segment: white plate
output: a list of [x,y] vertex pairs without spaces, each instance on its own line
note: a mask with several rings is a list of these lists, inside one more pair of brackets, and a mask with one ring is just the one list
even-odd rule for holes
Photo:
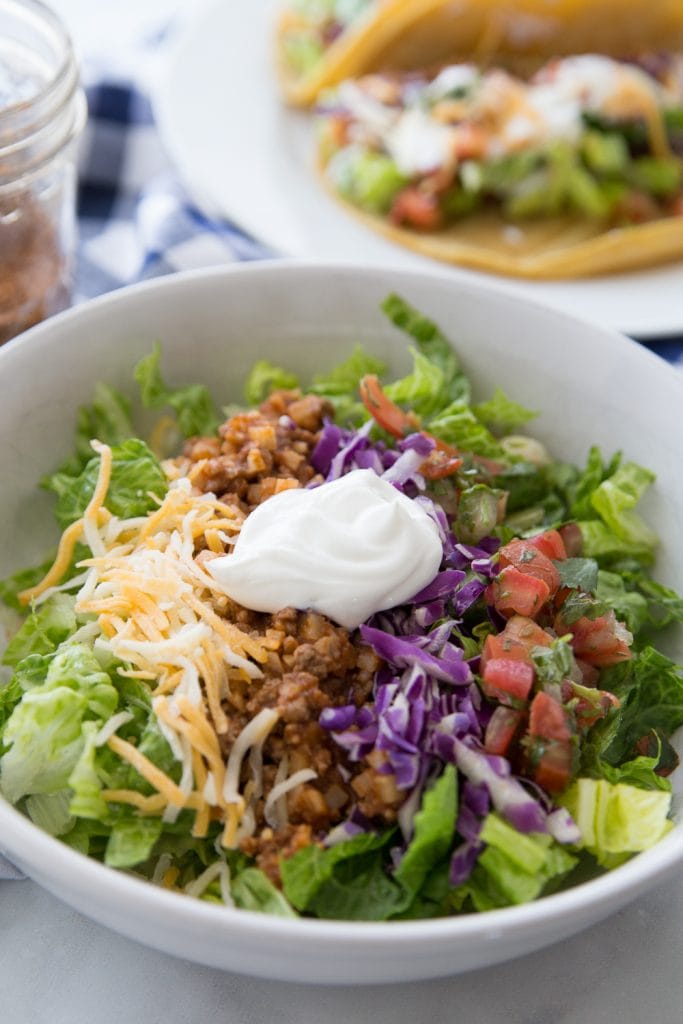
[[465,280],[488,279],[507,291],[531,297],[641,338],[683,333],[683,263],[647,271],[579,281],[555,282],[524,282],[447,267],[387,242],[353,221],[323,191],[312,174],[312,142],[310,117],[281,106],[273,68],[273,25],[276,0],[212,0],[192,12],[180,32],[156,85],[155,110],[163,142],[195,200],[210,214],[226,217],[282,254],[333,260],[359,260],[400,268],[428,269]]

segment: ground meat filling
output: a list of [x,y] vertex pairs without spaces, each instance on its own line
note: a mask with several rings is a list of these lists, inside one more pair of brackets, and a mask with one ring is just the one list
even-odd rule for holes
[[205,493],[213,493],[245,514],[272,495],[289,488],[303,486],[315,480],[322,481],[310,463],[310,456],[317,442],[324,418],[333,415],[333,408],[328,401],[314,395],[302,395],[297,391],[276,391],[256,410],[235,414],[219,428],[218,437],[191,438],[186,444],[182,457],[175,462],[197,489]]
[[[381,763],[365,761],[352,763],[318,722],[322,709],[352,703],[360,706],[369,699],[380,659],[355,636],[318,613],[287,608],[273,615],[247,610],[226,597],[213,597],[215,611],[259,639],[269,651],[263,678],[250,681],[231,680],[229,694],[221,703],[226,720],[216,725],[224,757],[246,724],[265,708],[277,709],[280,719],[263,746],[263,794],[254,807],[256,827],[252,835],[241,839],[241,847],[275,883],[280,883],[279,860],[320,839],[355,806],[368,818],[379,823],[394,820],[402,799],[392,774],[384,774]],[[190,439],[176,465],[200,492],[212,492],[245,515],[264,500],[282,490],[320,480],[309,461],[324,421],[333,411],[327,400],[295,391],[277,391],[257,411],[236,414],[221,426],[217,437]],[[307,767],[317,776],[286,794],[287,821],[276,831],[264,820],[264,805],[285,757],[287,776]],[[245,759],[243,785],[248,782],[250,769]],[[216,556],[206,551],[201,560]]]

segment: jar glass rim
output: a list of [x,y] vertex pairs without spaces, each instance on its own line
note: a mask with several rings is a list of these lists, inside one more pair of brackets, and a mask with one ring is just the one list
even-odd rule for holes
[[29,97],[0,108],[0,125],[11,120],[35,107],[39,107],[49,100],[50,95],[68,79],[70,75],[77,75],[74,49],[70,35],[58,15],[41,0],[0,0],[0,10],[5,7],[10,14],[13,7],[19,12],[30,10],[54,33],[58,50],[63,56],[54,73]]

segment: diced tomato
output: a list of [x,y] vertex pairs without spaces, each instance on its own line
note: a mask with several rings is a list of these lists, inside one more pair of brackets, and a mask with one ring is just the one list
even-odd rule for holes
[[347,145],[349,138],[349,129],[351,121],[350,117],[345,114],[337,114],[329,117],[326,124],[326,129],[329,139],[337,150]]
[[536,694],[531,704],[528,733],[532,740],[538,741],[531,747],[537,751],[532,770],[535,781],[549,792],[556,793],[564,789],[570,780],[573,762],[572,731],[567,713],[559,702],[542,690]]
[[482,673],[483,689],[487,697],[496,699],[505,704],[509,704],[515,701],[526,701],[533,685],[534,677],[534,668],[525,661],[505,657],[491,659],[487,661]]
[[361,400],[370,414],[381,427],[396,438],[402,438],[420,429],[419,419],[412,413],[407,413],[389,399],[383,390],[376,375],[366,375],[360,380],[359,387]]
[[420,190],[411,186],[402,190],[395,198],[390,213],[390,220],[397,225],[408,225],[419,230],[430,231],[440,227],[443,219],[442,213],[437,196]]
[[514,615],[506,624],[503,635],[508,644],[520,643],[528,653],[535,646],[549,647],[552,643],[552,639],[547,632],[532,619],[521,615]]
[[[388,398],[375,375],[366,375],[361,380],[359,386],[361,399],[367,410],[379,425],[394,437],[401,438],[420,430],[420,421],[412,412],[405,412]],[[425,433],[435,444],[435,448],[421,465],[420,470],[427,479],[433,480],[442,479],[456,471],[462,464],[462,459],[456,449],[439,439]]]
[[606,690],[591,690],[591,699],[580,695],[574,707],[574,712],[579,729],[587,729],[606,716],[610,710],[620,707],[620,701],[615,695]]
[[487,752],[494,755],[505,756],[509,750],[523,723],[525,715],[523,711],[500,705],[494,711],[485,731],[484,746]]
[[544,750],[533,771],[535,781],[549,793],[560,793],[566,788],[571,778],[573,763],[573,751],[570,741],[551,741],[545,743]]
[[534,577],[542,581],[547,585],[550,595],[554,595],[560,585],[560,575],[557,569],[546,555],[529,541],[525,540],[514,540],[500,549],[500,566],[512,566],[520,572]]
[[489,604],[493,604],[500,613],[506,616],[517,614],[533,617],[538,614],[550,597],[550,589],[544,581],[533,576],[522,572],[513,566],[506,566],[487,588],[485,596]]
[[529,734],[533,737],[541,737],[545,739],[566,740],[572,738],[567,714],[561,704],[550,695],[541,690],[534,697],[530,709]]
[[533,546],[549,559],[554,560],[563,560],[567,558],[567,554],[563,540],[560,534],[557,530],[549,530],[535,536],[528,538],[527,543]]
[[598,668],[579,658],[576,658],[576,663],[581,673],[583,685],[589,687],[596,687],[600,676],[600,672]]
[[577,557],[581,555],[583,548],[583,537],[580,526],[576,523],[570,523],[560,528],[559,532],[565,548],[567,557]]
[[480,670],[483,675],[490,660],[507,659],[531,662],[527,649],[520,643],[508,637],[507,630],[500,634],[491,634],[486,637],[480,660]]
[[[630,642],[631,636],[623,625],[617,621],[613,611],[606,615],[591,619],[583,616],[569,626],[564,628],[564,632],[571,632],[573,636],[571,643],[576,656],[588,664],[599,667],[616,664],[631,658]],[[562,626],[561,620],[557,623]]]
[[489,140],[487,133],[483,128],[470,122],[463,122],[454,129],[454,154],[458,160],[478,159],[486,154]]
[[420,471],[427,480],[439,480],[451,475],[460,468],[463,462],[462,458],[455,454],[453,449],[443,443],[437,443],[437,446],[420,466]]

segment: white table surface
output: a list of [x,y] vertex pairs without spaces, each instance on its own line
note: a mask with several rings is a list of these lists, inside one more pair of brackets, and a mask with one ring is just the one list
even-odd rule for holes
[[661,888],[617,915],[570,940],[522,959],[449,979],[384,987],[318,987],[257,980],[209,969],[172,958],[115,935],[78,914],[29,881],[0,882],[0,1017],[5,1024],[227,1024],[463,1024],[682,1024],[683,1018],[683,985],[681,979],[681,949],[683,945],[683,881]]
[[[449,979],[387,987],[327,988],[259,981],[179,961],[111,933],[67,907],[29,880],[0,882],[0,1020],[5,1024],[254,1024],[472,1024],[683,1024],[683,876],[592,929],[542,952],[498,966]],[[51,0],[70,25],[82,53],[101,54],[117,46],[122,54],[141,27],[152,27],[162,12],[178,8],[180,0]]]

